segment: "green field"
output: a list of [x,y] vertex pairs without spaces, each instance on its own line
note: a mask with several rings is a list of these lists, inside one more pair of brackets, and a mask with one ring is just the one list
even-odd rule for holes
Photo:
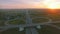
[[[32,18],[32,22],[35,23],[39,23],[48,22],[50,20],[46,18],[48,18],[48,14],[45,12],[33,11],[30,12],[30,17]],[[43,18],[38,18],[40,17],[45,17]]]
[[43,25],[41,29],[37,29],[37,30],[39,33],[40,34],[60,34],[60,30],[53,27]]
[[0,26],[4,26],[5,24],[4,23],[6,22],[1,20],[0,22]]
[[38,12],[34,13],[30,13],[31,18],[38,17],[47,17],[47,14],[43,12],[42,13],[40,12],[36,13]]
[[21,24],[25,24],[25,20],[23,19],[18,19],[10,21],[7,23],[12,24],[16,24],[14,25],[18,24],[17,25]]
[[54,21],[60,21],[60,14],[50,14],[49,17],[50,18]]
[[34,11],[36,12],[32,11],[31,10],[30,15],[34,23],[37,22],[43,22],[48,21],[48,20],[40,18],[34,18],[37,17],[45,17],[51,19],[53,20],[51,21],[60,21],[60,13],[56,11],[58,13],[50,13],[47,11],[48,12],[44,12]]
[[39,23],[48,22],[49,20],[50,19],[42,18],[32,18],[32,22],[35,23]]
[[[7,21],[9,22],[7,23],[14,24],[25,24],[25,18],[26,20],[25,13],[17,12],[12,12],[6,11],[8,12],[2,11],[0,11],[0,26],[4,26],[6,24],[3,24]],[[8,18],[9,18],[9,19],[8,20]],[[17,18],[19,19],[16,19]],[[15,20],[14,21],[14,19],[15,19]],[[11,21],[8,21],[9,20]]]

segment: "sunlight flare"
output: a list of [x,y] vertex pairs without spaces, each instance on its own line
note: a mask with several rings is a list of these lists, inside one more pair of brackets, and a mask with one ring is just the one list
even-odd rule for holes
[[57,0],[47,0],[43,1],[44,5],[48,7],[47,8],[51,9],[55,9],[60,8],[60,3],[58,2],[55,1]]

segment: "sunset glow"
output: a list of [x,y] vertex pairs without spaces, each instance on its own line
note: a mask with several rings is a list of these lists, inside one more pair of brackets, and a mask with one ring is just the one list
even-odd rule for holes
[[60,8],[60,6],[59,5],[55,3],[50,3],[52,4],[48,5],[48,8],[53,9]]
[[55,1],[57,0],[45,0],[43,3],[48,7],[46,8],[52,9],[56,9],[60,8],[60,3],[58,2]]
[[14,9],[27,8],[42,8],[55,9],[60,9],[60,0],[7,0],[3,1],[5,0],[0,0],[0,10],[1,8],[4,9],[8,9],[12,8]]

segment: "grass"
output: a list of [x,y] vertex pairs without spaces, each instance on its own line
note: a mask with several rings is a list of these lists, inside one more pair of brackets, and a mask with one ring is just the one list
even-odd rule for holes
[[25,30],[23,31],[19,31],[19,28],[11,28],[13,29],[9,29],[0,33],[1,34],[25,34]]
[[49,14],[42,14],[44,13],[40,14],[39,13],[35,14],[30,14],[32,19],[36,17],[47,17],[51,19],[53,20],[51,21],[60,21],[60,14],[53,14],[47,15]]
[[38,14],[30,14],[31,16],[31,18],[38,17],[46,17],[48,15],[44,14],[36,13]]
[[[6,11],[8,12],[0,12],[0,25],[4,25],[4,21],[7,21],[7,17],[11,18],[8,20],[12,20],[13,21],[8,22],[11,24],[25,24],[25,18],[26,20],[25,15],[25,13],[23,13],[17,12],[19,13],[14,12],[10,12]],[[16,17],[21,18],[23,19],[14,20],[11,19],[13,19],[18,18]]]
[[[57,13],[49,13],[49,11],[45,12],[47,11],[43,12],[41,11],[40,13],[37,9],[37,11],[33,11],[30,13],[31,17],[31,18],[38,17],[48,17],[52,19],[54,21],[60,21],[60,12],[59,14],[57,10]],[[48,16],[48,14],[49,14],[49,15]]]
[[16,24],[14,25],[19,24],[17,25],[21,24],[25,24],[25,18],[26,20],[25,15],[22,14],[18,15],[20,14],[15,15],[20,17],[17,17],[20,19],[16,19],[8,22],[10,23],[8,24]]
[[21,24],[25,24],[25,20],[23,19],[17,19],[15,20],[9,21],[9,24],[16,24],[14,25],[19,24],[17,25]]
[[30,15],[32,19],[33,24],[34,23],[37,23],[48,22],[48,19],[44,18],[37,18],[40,17],[47,17],[48,14],[44,12],[41,12],[37,11],[35,12],[31,12]]
[[37,23],[48,22],[48,19],[44,18],[36,18],[32,19],[32,21],[33,23]]
[[40,34],[60,34],[60,30],[53,27],[43,25],[41,29],[37,29],[37,30],[39,33]]
[[54,21],[60,21],[60,14],[50,14],[49,17],[50,18]]
[[5,26],[5,21],[4,20],[0,20],[0,26]]

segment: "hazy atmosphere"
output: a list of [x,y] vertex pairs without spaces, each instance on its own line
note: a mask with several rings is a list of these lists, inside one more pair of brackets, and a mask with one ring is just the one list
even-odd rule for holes
[[0,34],[60,34],[60,0],[0,0]]
[[[8,9],[9,8],[10,9],[10,8],[19,8],[20,9],[20,8],[50,8],[50,7],[53,7],[53,8],[60,8],[60,0],[0,0],[0,9],[4,9],[5,8],[5,9]],[[53,6],[54,6],[54,7]]]

